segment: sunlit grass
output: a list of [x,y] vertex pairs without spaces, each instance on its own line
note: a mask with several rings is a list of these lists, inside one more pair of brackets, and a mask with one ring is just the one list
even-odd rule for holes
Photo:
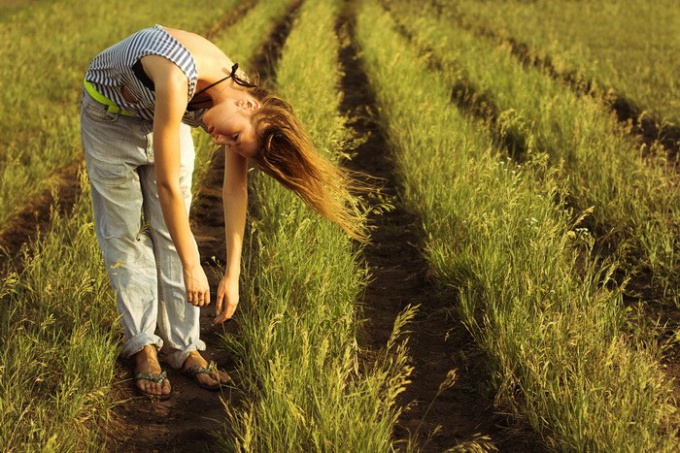
[[[366,272],[356,262],[356,252],[351,242],[338,227],[319,217],[291,193],[269,178],[259,174],[254,177],[253,191],[257,214],[253,221],[246,288],[250,288],[240,309],[241,338],[226,338],[226,345],[238,358],[242,368],[238,374],[249,398],[245,408],[228,408],[231,429],[235,431],[223,440],[226,449],[241,451],[390,451],[392,442],[392,431],[398,412],[394,399],[407,382],[409,370],[398,327],[385,360],[360,375],[356,339],[356,318],[354,304],[366,281]],[[277,72],[277,92],[290,101],[321,152],[336,161],[348,134],[338,110],[338,44],[333,29],[340,2],[305,2],[285,45]],[[403,325],[413,316],[413,310],[403,314]]]
[[[442,54],[456,59],[441,72],[424,70],[428,65],[393,30],[389,17],[367,4],[358,28],[384,124],[400,167],[407,199],[423,218],[433,276],[460,307],[469,329],[488,355],[490,380],[498,390],[498,406],[525,417],[553,449],[591,451],[674,451],[677,446],[669,386],[659,369],[657,346],[620,333],[628,320],[621,308],[621,290],[610,279],[611,268],[589,259],[596,232],[588,222],[601,215],[601,225],[616,225],[622,238],[640,241],[652,261],[674,253],[655,238],[669,238],[645,207],[649,201],[651,212],[678,212],[672,195],[656,206],[648,200],[672,189],[640,166],[627,181],[624,163],[637,158],[597,105],[557,91],[539,91],[552,89],[542,73],[521,70],[509,57],[506,66],[495,66],[500,51],[463,35]],[[219,441],[226,451],[391,451],[393,427],[400,412],[395,400],[408,382],[409,366],[403,336],[414,309],[401,314],[383,359],[363,370],[357,356],[355,302],[369,277],[357,261],[357,251],[349,239],[272,180],[253,173],[252,194],[256,209],[245,254],[239,334],[225,339],[224,346],[238,363],[237,380],[245,398],[242,404],[225,407],[229,435]],[[81,177],[82,194],[69,216],[55,215],[51,227],[28,246],[21,271],[6,264],[0,284],[0,441],[3,451],[105,451],[114,363],[121,340],[114,303],[94,236],[86,180]],[[3,22],[0,8],[0,57],[14,63],[0,68],[0,103],[0,228],[30,196],[50,185],[54,172],[79,158],[78,105],[82,76],[89,61],[97,52],[140,28],[156,23],[202,32],[240,1],[207,0],[197,9],[176,1],[116,3],[116,21],[99,2],[44,1],[14,9],[11,21]],[[278,72],[278,91],[293,104],[321,151],[337,160],[349,137],[339,110],[337,39],[333,32],[340,2],[306,1],[285,48]],[[490,71],[510,75],[488,88],[500,100],[507,128],[529,137],[530,152],[522,166],[503,158],[483,126],[461,115],[450,103],[450,80],[466,49],[476,53],[469,62],[489,62]],[[290,2],[282,0],[261,1],[238,23],[215,38],[219,46],[245,69]],[[205,134],[197,134],[199,160],[194,191],[200,184],[214,150]],[[565,185],[576,204],[573,213],[565,209]],[[407,16],[425,36],[434,29],[415,21],[416,14]],[[536,117],[513,108],[518,101]],[[616,219],[628,216],[635,221],[621,226]],[[564,153],[548,157],[548,151],[562,148]],[[545,119],[541,133],[530,129]],[[475,448],[476,438],[463,445]]]
[[468,84],[480,97],[484,96],[496,111],[498,119],[497,129],[525,145],[521,159],[530,159],[533,154],[546,152],[554,166],[561,168],[559,195],[577,212],[590,212],[582,226],[589,229],[599,245],[614,250],[612,254],[625,270],[653,276],[647,292],[671,305],[677,297],[678,277],[678,237],[680,212],[680,199],[674,173],[668,171],[663,160],[643,159],[639,142],[617,123],[608,109],[595,99],[578,96],[567,87],[536,69],[525,68],[505,49],[435,17],[433,11],[409,6],[404,2],[394,2],[395,15],[409,29],[421,49],[430,49],[444,68],[448,85]]
[[35,240],[31,255],[26,255],[23,269],[18,274],[10,268],[3,269],[5,277],[0,288],[0,346],[0,437],[4,451],[105,451],[103,439],[111,403],[109,388],[113,377],[113,365],[118,353],[119,331],[114,327],[116,323],[115,302],[110,291],[93,230],[87,181],[81,176],[83,195],[75,205],[73,215],[63,216],[53,213],[50,230]]
[[495,147],[483,125],[468,121],[451,103],[446,71],[426,72],[425,58],[394,31],[394,23],[379,8],[367,5],[359,18],[357,30],[383,122],[392,144],[409,203],[422,217],[427,237],[427,255],[443,290],[458,306],[471,333],[487,353],[491,381],[496,387],[498,408],[520,414],[542,435],[546,445],[555,450],[598,451],[674,451],[677,447],[672,420],[671,388],[660,370],[658,349],[651,344],[641,348],[635,339],[620,334],[625,318],[622,311],[620,288],[603,289],[598,283],[610,281],[609,268],[587,258],[593,241],[564,205],[556,202],[560,188],[559,167],[550,166],[546,155],[535,151],[522,166],[506,159]]
[[651,3],[645,0],[597,1],[579,2],[544,0],[530,2],[520,1],[488,1],[482,2],[466,0],[455,3],[455,12],[474,25],[479,25],[527,43],[539,56],[548,56],[559,72],[574,72],[592,79],[605,88],[612,88],[646,112],[661,120],[680,126],[680,87],[677,82],[680,63],[674,56],[680,52],[677,25],[680,21],[680,9],[674,0],[664,0]]

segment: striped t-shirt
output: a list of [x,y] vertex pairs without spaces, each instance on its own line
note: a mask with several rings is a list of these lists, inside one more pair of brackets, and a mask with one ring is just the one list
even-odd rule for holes
[[[106,49],[93,59],[84,79],[93,84],[97,91],[111,100],[123,110],[149,120],[153,119],[155,103],[155,94],[152,83],[144,73],[140,74],[140,59],[148,55],[156,55],[164,57],[176,64],[186,74],[188,81],[188,99],[194,97],[198,75],[193,57],[185,47],[173,37],[159,24],[153,27],[142,30]],[[201,118],[206,109],[185,112],[183,122],[195,127],[202,126]],[[124,86],[137,102],[130,102],[123,95],[122,90]],[[140,75],[146,79],[140,81]]]

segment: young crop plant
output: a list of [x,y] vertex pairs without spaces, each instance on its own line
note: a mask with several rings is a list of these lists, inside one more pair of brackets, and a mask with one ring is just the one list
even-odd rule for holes
[[[249,399],[243,407],[227,408],[229,423],[236,435],[222,439],[224,449],[246,451],[390,451],[391,435],[397,412],[394,400],[405,382],[408,369],[403,350],[396,341],[389,360],[364,375],[359,375],[355,330],[354,302],[365,284],[365,271],[357,265],[355,246],[338,228],[314,214],[291,193],[269,178],[255,173],[252,193],[257,213],[253,221],[246,287],[251,289],[243,306],[242,328],[238,338],[225,338],[227,348],[240,362],[239,378]],[[299,11],[277,67],[277,93],[291,102],[321,152],[338,161],[348,133],[338,112],[338,42],[333,30],[341,2],[305,2]]]
[[[518,413],[535,428],[549,449],[585,451],[675,451],[678,447],[673,420],[672,390],[657,361],[658,351],[636,347],[635,338],[626,338],[621,332],[623,318],[621,289],[612,284],[606,289],[599,283],[611,281],[611,268],[585,258],[578,249],[591,247],[590,238],[580,230],[583,218],[573,218],[562,202],[555,202],[561,186],[560,168],[550,166],[546,155],[536,151],[520,165],[503,157],[484,128],[459,111],[450,101],[450,86],[446,69],[426,70],[425,57],[397,31],[395,23],[380,7],[364,2],[357,24],[357,32],[386,133],[390,138],[408,202],[423,217],[427,254],[435,277],[452,302],[452,309],[459,309],[469,330],[488,356],[491,382],[496,386],[499,409]],[[415,17],[400,15],[407,22]]]
[[467,27],[493,31],[504,39],[511,39],[527,44],[531,53],[541,60],[549,60],[559,74],[569,74],[573,78],[591,80],[597,93],[608,97],[613,95],[641,110],[644,116],[651,116],[663,126],[680,126],[680,112],[679,108],[680,88],[675,81],[680,65],[674,56],[680,49],[676,31],[680,16],[680,10],[674,0],[663,0],[655,3],[652,9],[645,0],[571,2],[542,0],[532,2],[514,1],[499,1],[477,2],[465,0],[446,10],[452,20],[465,23]]
[[613,117],[603,104],[589,97],[580,97],[536,68],[523,68],[507,50],[436,17],[433,12],[423,8],[416,9],[404,2],[391,3],[394,14],[419,48],[428,50],[448,74],[447,83],[453,86],[466,85],[471,92],[484,95],[487,109],[494,111],[497,118],[494,127],[500,135],[513,135],[514,141],[523,143],[521,159],[530,159],[532,154],[546,153],[555,167],[560,168],[561,196],[576,213],[589,212],[582,227],[588,228],[597,241],[597,247],[620,264],[623,272],[640,282],[633,286],[644,289],[641,293],[631,290],[629,296],[659,299],[670,305],[677,299],[677,262],[680,207],[677,184],[664,165],[643,159],[639,145]]

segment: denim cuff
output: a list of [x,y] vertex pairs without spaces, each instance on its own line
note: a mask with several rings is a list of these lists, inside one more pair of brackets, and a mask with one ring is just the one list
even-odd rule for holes
[[158,351],[163,345],[163,340],[156,335],[150,335],[146,333],[141,333],[136,335],[125,342],[121,355],[124,358],[128,358],[141,351],[145,346],[150,344],[156,346]]
[[199,339],[193,343],[186,348],[181,350],[173,350],[167,354],[167,363],[171,366],[176,369],[181,369],[184,363],[190,354],[194,351],[205,351],[206,347],[205,343]]

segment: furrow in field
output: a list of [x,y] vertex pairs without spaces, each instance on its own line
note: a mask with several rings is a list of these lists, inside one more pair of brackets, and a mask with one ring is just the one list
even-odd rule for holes
[[[393,208],[374,210],[369,220],[375,228],[369,245],[364,249],[363,256],[372,277],[361,302],[367,322],[360,336],[369,356],[380,355],[380,348],[387,342],[396,315],[410,305],[419,305],[420,309],[410,329],[409,347],[413,368],[412,383],[398,401],[405,409],[395,430],[395,441],[402,446],[413,440],[418,447],[432,451],[442,451],[465,442],[477,442],[488,447],[494,445],[504,451],[543,451],[530,432],[523,430],[506,430],[510,421],[493,412],[493,400],[480,384],[485,378],[484,358],[457,316],[450,312],[450,301],[443,300],[427,274],[428,264],[423,254],[425,234],[421,226],[423,219],[407,208],[401,196],[402,190],[387,137],[380,130],[376,104],[354,40],[354,18],[348,9],[337,26],[343,42],[347,43],[341,51],[343,103],[343,114],[352,119],[350,126],[356,135],[366,139],[354,150],[356,156],[346,163],[350,168],[380,179],[384,198]],[[456,386],[447,384],[452,377],[455,371]]]
[[[680,323],[680,311],[673,302],[673,296],[669,296],[666,303],[654,303],[650,301],[640,301],[637,293],[652,297],[653,289],[649,287],[653,272],[648,271],[630,275],[616,274],[619,281],[629,278],[628,286],[631,296],[625,299],[628,304],[632,304],[635,309],[645,313],[644,317],[636,321],[637,327],[629,327],[638,330],[640,325],[644,325],[649,334],[665,345],[661,366],[668,380],[675,382],[674,391],[676,397],[680,392],[680,387],[677,383],[677,377],[680,373],[680,346],[675,339]],[[494,130],[498,107],[493,104],[494,96],[474,86],[462,73],[453,78],[453,91],[463,93],[462,99],[455,99],[458,106],[475,117],[490,122],[492,127],[491,133],[497,136],[498,130]],[[570,86],[573,90],[582,95],[593,94],[591,86],[582,84],[591,82],[576,79],[575,74],[560,74],[551,65],[549,58],[537,63],[532,51],[520,43],[521,50],[517,56],[524,67],[530,70],[539,68],[541,72],[557,82],[561,80]],[[421,53],[427,55],[427,63],[434,69],[439,70],[446,65],[440,60],[437,52],[425,47],[406,27],[400,24],[397,28],[401,34],[418,47]],[[605,235],[597,241],[603,244],[598,248],[600,256],[613,252],[620,243]],[[554,153],[547,147],[543,148],[550,153]],[[638,211],[641,204],[636,203]],[[397,14],[394,18],[404,17]],[[548,66],[542,66],[546,60]],[[646,144],[651,147],[651,141]],[[494,36],[493,39],[502,39]]]
[[[80,191],[79,174],[82,162],[77,161],[64,168],[51,178],[55,183],[56,187],[43,190],[43,192],[26,202],[18,213],[8,221],[0,231],[0,254],[16,262],[16,268],[20,269],[22,264],[19,255],[23,245],[28,243],[40,232],[48,229],[51,218],[51,211],[55,207],[62,213],[70,212]],[[27,253],[33,253],[29,249]]]
[[[438,280],[448,291],[452,311],[458,310],[481,348],[485,350],[497,394],[496,404],[528,420],[549,448],[573,450],[615,450],[625,447],[639,450],[672,451],[675,436],[662,437],[659,432],[667,428],[668,390],[652,356],[654,348],[636,349],[620,334],[620,291],[602,289],[598,284],[608,269],[598,263],[579,260],[579,253],[592,243],[579,242],[580,229],[554,197],[563,184],[560,168],[549,168],[544,155],[543,165],[519,165],[499,159],[485,132],[450,103],[449,79],[456,74],[456,66],[465,68],[481,87],[492,75],[506,83],[493,85],[494,93],[511,108],[522,94],[511,91],[516,79],[527,79],[514,60],[498,70],[495,53],[477,44],[478,39],[465,35],[447,36],[454,31],[411,3],[401,2],[401,14],[388,15],[377,5],[365,2],[357,21],[356,35],[363,48],[362,56],[381,114],[404,187],[403,196],[409,206],[423,217],[426,247],[424,252]],[[394,29],[393,21],[406,19],[412,32],[443,53],[452,70],[432,72],[424,68],[424,57]],[[654,393],[637,393],[642,382],[654,382]],[[531,74],[534,85],[549,81],[541,74]],[[561,114],[567,102],[553,102]],[[581,100],[569,98],[579,108]],[[530,102],[538,97],[526,96]]]
[[[519,162],[523,162],[527,149],[527,137],[520,132],[512,128],[508,128],[502,121],[502,111],[497,104],[493,93],[477,86],[461,72],[455,75],[455,80],[451,80],[451,100],[458,108],[467,113],[472,117],[487,124],[489,133],[496,144],[505,150],[510,158]],[[445,71],[445,64],[438,56],[435,50],[416,42],[411,31],[400,22],[396,22],[395,28],[405,39],[418,48],[422,55],[427,55],[426,64],[434,71]],[[386,11],[391,12],[389,3],[383,1],[382,6]]]
[[554,79],[563,83],[578,94],[591,96],[602,101],[613,111],[620,122],[631,126],[631,133],[640,138],[648,151],[659,145],[665,149],[669,159],[676,163],[680,146],[680,126],[664,124],[659,118],[651,117],[646,115],[644,106],[638,105],[633,101],[620,94],[616,88],[604,86],[597,81],[585,76],[577,69],[562,71],[557,69],[549,55],[543,56],[528,44],[512,36],[505,36],[492,29],[480,24],[475,24],[466,21],[459,15],[450,16],[457,25],[482,38],[491,40],[508,49],[511,54],[524,66],[537,68]]
[[285,42],[286,38],[290,32],[296,15],[297,15],[304,0],[294,0],[289,3],[286,19],[278,23],[272,31],[269,37],[263,44],[254,57],[252,63],[259,80],[267,86],[272,86],[276,79],[276,68],[278,61],[281,56],[281,51]]
[[235,24],[241,19],[257,4],[258,0],[248,0],[239,5],[217,20],[207,29],[203,35],[209,40],[211,40],[225,29]]
[[[543,154],[558,171],[562,183],[559,194],[575,212],[590,212],[583,225],[593,232],[597,252],[604,256],[615,256],[621,263],[622,274],[630,275],[632,279],[627,288],[632,296],[672,300],[674,292],[675,241],[677,201],[673,194],[677,191],[677,184],[662,165],[649,165],[641,159],[639,145],[596,99],[577,95],[567,87],[536,69],[524,67],[506,52],[488,41],[479,39],[464,28],[450,27],[451,21],[423,11],[415,12],[410,21],[404,21],[404,11],[411,11],[405,2],[384,2],[394,18],[414,35],[411,40],[427,62],[433,60],[445,69],[447,81],[453,87],[463,85],[473,93],[463,95],[485,105],[481,116],[486,122],[490,116],[495,136],[512,137],[511,143],[526,144],[526,153],[535,160]],[[474,115],[480,108],[463,108]]]

